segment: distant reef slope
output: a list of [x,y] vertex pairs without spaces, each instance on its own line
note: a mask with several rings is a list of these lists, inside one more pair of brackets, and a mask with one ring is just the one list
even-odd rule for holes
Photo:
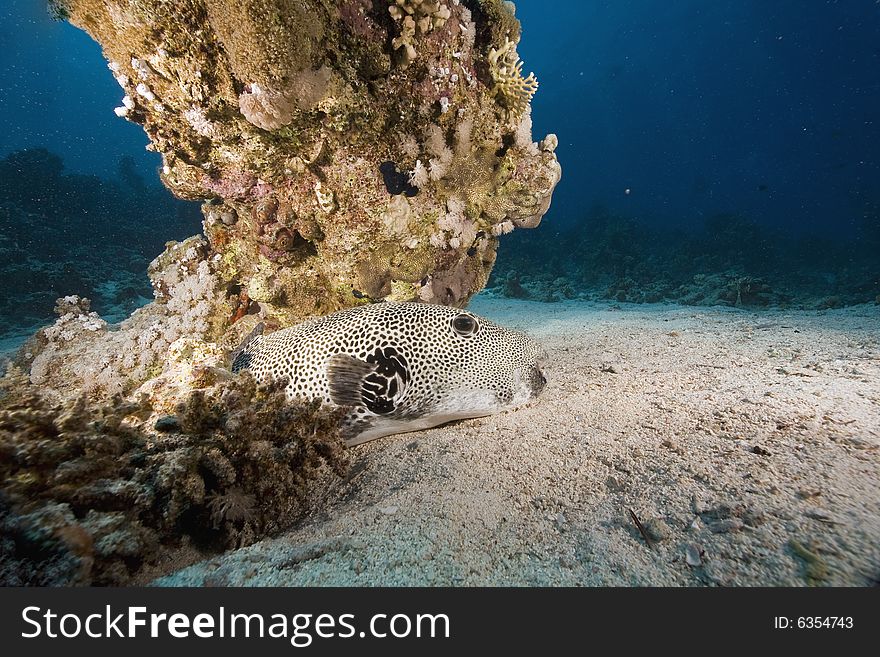
[[493,271],[488,287],[494,295],[551,302],[567,299],[605,299],[631,303],[673,302],[688,305],[752,308],[795,308],[823,310],[867,303],[880,304],[880,203],[868,200],[854,218],[854,230],[837,236],[793,232],[762,224],[744,215],[721,213],[687,222],[687,229],[645,219],[621,216],[597,204],[575,222],[543,227],[524,240],[515,233],[501,246],[499,264]]

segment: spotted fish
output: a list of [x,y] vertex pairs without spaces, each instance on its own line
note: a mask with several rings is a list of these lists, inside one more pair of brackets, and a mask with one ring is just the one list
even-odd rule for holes
[[289,398],[320,398],[329,403],[350,408],[343,425],[343,436],[349,446],[392,434],[420,430],[458,419],[481,417],[518,406],[538,396],[546,382],[541,367],[544,356],[543,348],[527,335],[503,327],[467,311],[432,304],[384,302],[347,309],[266,335],[259,335],[248,340],[234,356],[232,371],[250,370],[258,381],[287,379],[286,392]]

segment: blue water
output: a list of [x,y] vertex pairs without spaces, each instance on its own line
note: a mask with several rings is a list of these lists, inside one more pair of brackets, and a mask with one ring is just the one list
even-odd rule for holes
[[[875,301],[880,290],[880,121],[880,5],[872,0],[712,0],[608,0],[545,2],[522,0],[516,8],[524,29],[518,52],[542,85],[533,102],[534,136],[556,132],[564,175],[540,230],[518,232],[503,240],[492,284],[499,292],[517,294],[514,278],[526,295],[549,300],[569,295],[643,301],[729,303],[715,293],[681,290],[697,274],[713,275],[759,279],[771,290],[759,304],[802,304],[809,308]],[[200,229],[197,205],[174,200],[158,182],[159,156],[145,150],[147,139],[140,127],[114,116],[121,94],[96,45],[84,32],[50,18],[40,1],[5,0],[0,15],[0,159],[23,149],[45,148],[55,177],[28,198],[14,200],[26,211],[54,213],[60,224],[26,233],[19,219],[7,217],[3,248],[14,252],[55,241],[43,255],[56,264],[39,271],[18,267],[0,296],[0,335],[49,319],[54,296],[85,290],[105,313],[120,312],[120,297],[100,287],[114,269],[126,274],[111,284],[130,288],[122,297],[131,306],[150,295],[143,269],[165,239],[179,239]],[[96,269],[82,264],[100,258],[106,240],[126,243],[125,263]],[[551,280],[566,293],[546,289]],[[572,246],[560,251],[559,237]]]
[[535,71],[542,85],[532,104],[535,133],[556,132],[560,138],[559,158],[564,167],[565,182],[556,193],[551,221],[576,222],[588,207],[598,201],[614,211],[671,224],[692,225],[701,218],[720,212],[743,213],[762,223],[797,233],[812,231],[854,236],[864,202],[880,202],[880,5],[873,1],[765,0],[676,0],[594,0],[554,3],[552,12],[541,2],[518,2],[517,15],[525,26],[519,50],[527,68]]
[[121,103],[122,92],[108,69],[99,47],[88,35],[66,23],[52,20],[44,3],[39,0],[4,0],[0,9],[0,76],[0,125],[4,126],[0,140],[0,157],[23,148],[46,147],[61,156],[68,170],[108,178],[116,176],[118,159],[126,155],[134,158],[138,170],[146,179],[158,184],[156,169],[160,164],[160,156],[144,150],[149,141],[141,127],[117,117],[112,110]]

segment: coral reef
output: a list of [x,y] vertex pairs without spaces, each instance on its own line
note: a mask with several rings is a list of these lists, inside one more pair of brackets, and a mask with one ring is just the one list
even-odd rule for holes
[[791,307],[821,310],[875,301],[880,290],[880,269],[875,255],[876,243],[871,241],[870,221],[863,229],[864,238],[855,248],[847,242],[817,237],[811,238],[797,237],[759,225],[743,216],[723,213],[707,218],[701,230],[684,231],[616,215],[596,205],[578,225],[552,231],[538,230],[525,241],[512,234],[502,246],[504,256],[502,265],[494,271],[488,287],[496,295],[556,302],[565,298],[604,299],[633,303],[675,302],[690,305],[717,305],[746,308]]
[[60,158],[47,150],[36,148],[11,153],[0,161],[0,274],[4,282],[4,294],[0,294],[0,341],[18,342],[51,320],[56,298],[76,294],[92,299],[92,309],[106,319],[118,322],[150,299],[150,284],[144,272],[146,265],[163,246],[167,239],[187,236],[199,227],[200,219],[197,205],[174,200],[159,184],[150,184],[141,177],[130,158],[120,158],[117,180],[67,173]]
[[[55,307],[56,322],[39,330],[18,351],[0,418],[0,504],[2,580],[15,583],[124,583],[173,548],[216,549],[247,542],[291,524],[304,510],[305,485],[325,463],[341,469],[336,415],[313,404],[288,404],[279,388],[259,388],[225,369],[227,355],[259,322],[271,330],[348,306],[384,299],[423,301],[462,306],[487,283],[501,233],[538,226],[561,174],[554,135],[533,143],[526,95],[514,104],[499,90],[498,67],[521,68],[514,51],[520,29],[509,5],[498,0],[406,0],[390,3],[360,0],[244,0],[57,0],[54,13],[87,31],[100,45],[123,95],[115,114],[142,126],[163,161],[161,180],[178,198],[202,201],[202,235],[168,243],[147,269],[153,300],[116,325],[101,317],[91,303],[97,290],[64,288]],[[30,170],[43,193],[60,198],[65,181],[58,161],[33,152],[11,163],[13,169]],[[0,188],[15,208],[8,224],[35,206],[0,175]],[[121,163],[119,178],[147,203],[146,188],[130,161]],[[96,231],[107,243],[120,238]]]
[[[485,0],[469,8],[456,0],[408,0],[386,4],[358,0],[305,2],[201,0],[170,3],[153,0],[65,0],[55,9],[98,40],[124,95],[117,114],[143,126],[163,160],[162,181],[177,197],[203,200],[203,235],[169,244],[147,269],[154,299],[117,325],[101,319],[102,291],[75,278],[42,302],[48,312],[52,299],[65,295],[55,324],[39,330],[20,350],[14,362],[57,399],[83,394],[95,401],[142,389],[156,406],[173,407],[194,381],[219,367],[225,355],[260,321],[270,330],[369,300],[413,300],[462,306],[487,283],[500,234],[538,226],[561,174],[554,135],[533,143],[527,101],[517,106],[522,116],[513,117],[487,72],[512,63],[520,27],[507,3]],[[15,155],[6,166],[55,199],[67,189],[60,162],[38,151]],[[0,189],[16,208],[8,223],[39,205],[19,197],[28,188],[0,180]],[[396,28],[409,32],[419,56],[403,66],[392,43]],[[122,162],[120,176],[143,201],[151,201],[130,162]],[[131,308],[144,301],[139,284]]]
[[[554,135],[534,144],[527,102],[518,106],[523,116],[513,117],[487,72],[511,62],[520,27],[507,3],[485,0],[469,8],[456,0],[408,0],[392,3],[316,0],[293,4],[276,0],[187,0],[176,4],[152,0],[67,0],[56,3],[57,11],[101,42],[111,71],[125,93],[117,114],[143,126],[163,160],[162,181],[177,197],[202,200],[203,236],[170,243],[147,269],[154,299],[117,325],[100,319],[101,291],[71,278],[63,288],[42,301],[47,312],[58,295],[72,297],[58,308],[56,324],[42,329],[23,346],[14,362],[56,398],[85,393],[92,401],[142,389],[158,405],[171,406],[206,369],[213,368],[260,321],[270,330],[373,299],[413,300],[462,306],[487,283],[499,237],[518,227],[537,227],[561,175]],[[55,199],[66,189],[60,162],[35,151],[18,155],[8,163]],[[391,41],[401,28],[411,35],[418,57],[402,64]],[[16,214],[37,205],[15,197],[26,188],[0,181],[0,189],[16,206]],[[131,162],[121,163],[121,178],[148,202]],[[142,304],[141,282],[131,307]]]
[[[517,227],[534,227],[546,211],[561,171],[555,155],[555,137],[533,144],[529,122],[522,121],[534,88],[534,77],[523,78],[515,47],[520,31],[510,3],[493,0],[396,0],[389,2],[310,0],[298,4],[273,0],[186,0],[175,4],[156,0],[64,0],[57,3],[66,17],[98,41],[124,94],[118,114],[142,126],[164,161],[162,180],[178,197],[202,201],[209,260],[220,287],[245,289],[266,324],[281,326],[362,302],[358,292],[377,298],[401,297],[461,305],[484,286],[494,261],[498,235]],[[233,325],[226,301],[209,296],[211,324],[221,328]]]
[[193,561],[226,548],[243,545],[291,526],[307,511],[309,487],[317,478],[342,474],[347,466],[338,432],[339,412],[324,410],[317,402],[288,403],[281,384],[259,387],[246,374],[191,392],[171,416],[158,416],[145,397],[91,404],[83,397],[57,402],[27,380],[19,370],[10,370],[0,388],[0,585],[63,585],[122,584],[139,581],[140,574],[168,569],[174,555]]
[[143,382],[162,373],[163,368],[175,368],[175,350],[170,348],[179,340],[205,340],[216,336],[218,329],[212,325],[212,308],[222,302],[232,311],[207,258],[207,244],[202,237],[192,237],[180,243],[170,241],[165,252],[151,263],[148,270],[156,301],[138,309],[118,325],[110,325],[91,311],[89,301],[74,295],[61,299],[56,308],[58,318],[53,325],[40,329],[19,351],[15,362],[29,371],[31,381],[58,395],[85,394],[95,399],[130,393]]

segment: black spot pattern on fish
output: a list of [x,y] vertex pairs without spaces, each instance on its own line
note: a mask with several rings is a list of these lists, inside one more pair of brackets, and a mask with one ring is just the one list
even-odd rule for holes
[[371,411],[380,415],[387,415],[396,411],[396,401],[406,388],[410,380],[410,375],[406,359],[395,348],[390,347],[378,348],[371,354],[367,356],[366,361],[377,366],[374,372],[365,377],[362,389],[362,398],[366,407]]
[[464,310],[431,304],[383,302],[355,307],[255,338],[234,360],[233,371],[249,369],[257,380],[287,379],[287,397],[317,399],[353,407],[346,419],[346,439],[352,440],[363,431],[373,437],[406,431],[409,423],[421,429],[451,417],[477,417],[520,405],[540,392],[535,382],[542,380],[539,361],[544,351],[539,344],[521,332],[510,330]]

